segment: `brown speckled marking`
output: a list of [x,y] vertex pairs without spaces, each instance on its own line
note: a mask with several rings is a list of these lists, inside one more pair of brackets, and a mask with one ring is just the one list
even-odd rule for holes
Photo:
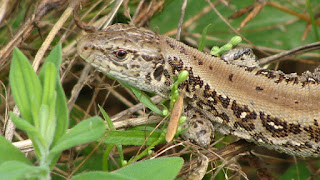
[[224,108],[228,108],[228,107],[230,103],[230,98],[222,96],[223,95],[219,95],[218,98],[219,99],[221,103]]
[[245,71],[251,72],[257,68],[258,67],[245,67]]
[[300,125],[298,124],[288,123],[279,119],[275,117],[271,117],[270,115],[267,115],[262,112],[260,112],[260,118],[262,122],[262,124],[266,129],[268,131],[272,134],[273,137],[285,137],[289,136],[290,133],[294,134],[298,134],[301,133]]
[[165,77],[165,78],[170,79],[171,76],[170,75],[167,69],[165,69],[164,68],[163,73]]
[[137,69],[141,67],[140,65],[132,65],[131,68],[136,68]]
[[231,108],[233,111],[233,113],[235,116],[243,121],[253,120],[257,118],[257,115],[255,111],[250,111],[247,105],[238,105],[236,100],[233,100]]
[[164,85],[169,86],[171,86],[171,82],[168,80],[167,79],[164,83]]
[[320,141],[320,128],[318,127],[310,126],[308,127],[304,127],[304,130],[309,134],[310,138],[310,140],[312,140],[316,142],[317,143],[319,143]]
[[188,55],[188,54],[183,46],[180,46],[180,53],[187,55]]
[[150,84],[152,79],[151,78],[151,73],[148,73],[145,77],[145,82],[148,84]]
[[243,122],[238,121],[234,123],[234,127],[236,130],[239,126],[240,127],[246,130],[247,131],[251,131],[255,130],[255,125],[253,123]]
[[173,45],[167,38],[166,43],[173,49],[175,49],[175,45]]
[[228,77],[228,79],[231,83],[234,75],[234,74],[230,74]]
[[224,112],[222,113],[215,115],[219,117],[223,120],[224,124],[226,124],[230,122],[229,116],[225,113]]
[[263,142],[267,144],[270,144],[271,143],[269,139],[268,141],[268,137],[267,139],[262,133],[255,133],[257,134],[253,134],[253,139],[258,142],[261,140]]
[[257,71],[256,75],[262,75],[270,79],[276,78],[276,76],[273,71],[265,69],[260,69],[262,70]]
[[183,61],[180,59],[178,62],[178,58],[174,56],[173,59],[173,61],[171,57],[168,57],[168,62],[172,69],[172,73],[175,74],[177,70],[179,72],[182,70],[183,66]]
[[262,91],[264,89],[262,87],[258,86],[255,88],[257,91]]
[[309,148],[313,148],[313,147],[309,142],[305,142],[305,146]]

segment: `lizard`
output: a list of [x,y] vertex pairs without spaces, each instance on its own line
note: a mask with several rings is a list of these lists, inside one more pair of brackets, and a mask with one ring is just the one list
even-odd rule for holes
[[261,68],[256,65],[247,65],[240,63],[233,63],[220,57],[213,56],[168,37],[147,29],[125,24],[114,24],[103,30],[84,35],[77,43],[77,52],[83,59],[100,71],[139,89],[157,94],[168,99],[170,92],[170,86],[174,83],[174,79],[182,70],[186,70],[190,73],[188,79],[180,85],[180,90],[185,87],[184,108],[184,114],[188,117],[187,124],[190,129],[186,132],[185,137],[203,146],[209,145],[213,136],[213,131],[218,131],[223,134],[230,134],[265,147],[292,155],[304,157],[320,157],[320,90],[318,70],[314,73],[307,72],[300,76],[294,73],[290,74]]

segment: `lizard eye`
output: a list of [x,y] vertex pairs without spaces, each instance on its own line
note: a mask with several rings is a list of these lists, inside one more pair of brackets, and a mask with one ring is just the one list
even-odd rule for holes
[[126,57],[127,53],[127,52],[123,50],[119,50],[115,52],[115,55],[118,57],[116,58],[123,59]]

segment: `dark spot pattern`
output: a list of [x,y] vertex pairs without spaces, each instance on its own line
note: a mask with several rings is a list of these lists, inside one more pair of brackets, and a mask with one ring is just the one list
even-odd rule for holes
[[290,133],[294,134],[298,134],[301,133],[301,129],[299,124],[288,123],[285,121],[279,120],[281,119],[274,117],[272,117],[269,115],[264,114],[266,113],[260,112],[260,117],[262,124],[268,132],[270,132],[273,137],[279,137],[277,138],[284,137],[285,137],[289,136]]
[[221,118],[223,120],[224,124],[226,124],[230,122],[230,120],[229,116],[225,113],[224,112],[217,115],[217,116]]
[[[255,111],[250,111],[247,105],[238,105],[236,101],[237,100],[233,100],[231,108],[233,111],[234,115],[238,118],[242,120],[242,122],[245,122],[256,119],[257,117],[257,115]],[[243,118],[243,114],[244,112],[245,116]]]
[[151,73],[148,73],[145,77],[145,83],[150,85],[151,83],[151,79],[152,81],[151,77]]
[[180,46],[180,53],[187,55],[187,52],[185,48],[183,47],[185,46]]
[[157,67],[153,74],[155,80],[160,81],[163,73],[164,69],[162,65],[161,65]]
[[224,108],[228,108],[230,102],[230,98],[219,95],[218,98]]
[[175,49],[175,45],[171,43],[168,39],[166,39],[166,43],[173,49]]
[[228,78],[228,79],[231,83],[233,80],[232,81],[234,74],[230,74]]
[[276,76],[274,72],[274,71],[266,69],[260,69],[262,70],[258,70],[256,74],[257,75],[262,75],[270,79],[277,77]]
[[304,127],[304,130],[309,134],[310,138],[310,140],[312,140],[317,143],[319,143],[320,141],[320,129],[319,127],[309,126],[308,127]]
[[251,131],[255,130],[255,127],[253,123],[240,122],[238,121],[234,123],[234,127],[236,130],[239,126],[240,127],[246,130],[247,131]]
[[141,55],[141,56],[144,60],[148,62],[153,60],[153,57],[148,55]]
[[262,91],[264,89],[262,87],[258,86],[256,88],[257,91]]
[[252,135],[253,139],[258,142],[260,141],[258,140],[260,140],[265,143],[267,144],[271,144],[271,142],[267,139],[269,138],[267,138],[260,132],[261,133],[256,133]]

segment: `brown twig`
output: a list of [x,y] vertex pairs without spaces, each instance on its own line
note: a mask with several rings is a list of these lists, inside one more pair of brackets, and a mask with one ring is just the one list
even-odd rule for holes
[[177,40],[179,41],[180,39],[182,28],[184,17],[185,12],[187,4],[187,0],[184,0],[181,8],[180,17],[178,26],[177,30],[176,39]]
[[[250,150],[254,147],[254,144],[248,142],[244,140],[240,140],[235,142],[217,150],[211,151],[213,152],[207,151],[200,152],[204,155],[209,158],[209,162],[214,161],[220,160],[222,156],[223,160],[224,159],[228,158],[233,157],[242,153],[246,152]],[[190,161],[184,164],[184,165],[180,171],[179,174],[179,176],[181,176],[189,171],[189,167],[197,163],[197,159],[194,159]]]
[[[299,13],[290,9],[284,7],[274,2],[268,1],[267,4],[268,5],[278,9],[285,12],[293,15],[299,18],[300,19],[304,20],[310,23],[311,23],[311,20],[309,16],[304,14]],[[320,26],[320,22],[316,20],[315,19],[315,23],[319,26]]]
[[316,42],[314,43],[313,43],[302,46],[286,51],[264,58],[263,58],[259,60],[259,64],[262,65],[270,63],[277,61],[279,61],[289,57],[292,56],[300,54],[311,51],[315,50],[320,49],[320,42]]
[[77,4],[74,5],[73,15],[74,21],[77,26],[81,29],[87,32],[95,32],[97,31],[95,27],[93,26],[88,25],[81,21],[81,18],[79,16],[79,5]]

